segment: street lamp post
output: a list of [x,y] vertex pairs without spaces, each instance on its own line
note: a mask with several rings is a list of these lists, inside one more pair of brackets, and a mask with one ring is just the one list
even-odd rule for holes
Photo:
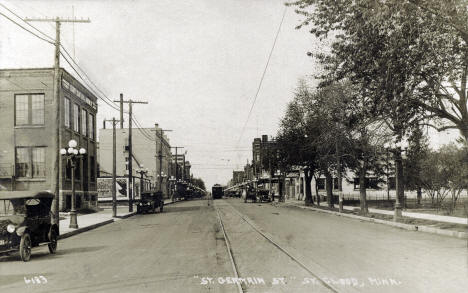
[[141,194],[144,190],[143,177],[148,173],[148,169],[144,168],[144,166],[142,165],[139,167],[141,168],[136,171],[136,172],[140,174],[140,196],[141,198]]
[[71,181],[72,195],[70,215],[70,221],[69,228],[77,229],[78,227],[76,209],[76,205],[75,182],[75,174],[76,160],[83,157],[86,153],[86,149],[82,148],[78,150],[76,141],[72,139],[68,143],[68,149],[63,148],[60,150],[60,154],[65,157],[70,164],[71,170]]
[[402,217],[402,200],[404,199],[403,164],[402,151],[402,147],[400,142],[398,142],[390,146],[387,142],[384,146],[386,149],[390,149],[393,154],[394,158],[395,168],[396,193],[395,197],[394,214],[394,221],[396,221]]

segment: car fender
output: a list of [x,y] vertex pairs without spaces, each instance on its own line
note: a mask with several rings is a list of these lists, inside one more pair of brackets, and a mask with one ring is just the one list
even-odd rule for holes
[[23,226],[16,229],[16,234],[21,237],[24,233],[29,231],[27,226]]

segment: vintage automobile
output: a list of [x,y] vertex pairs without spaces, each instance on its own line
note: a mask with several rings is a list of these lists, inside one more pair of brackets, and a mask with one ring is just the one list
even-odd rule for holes
[[31,254],[31,249],[42,244],[47,244],[50,253],[55,254],[57,247],[57,241],[59,234],[59,230],[58,225],[52,223],[52,219],[51,206],[54,195],[49,192],[13,191],[2,191],[0,194],[0,255],[10,254],[17,251],[22,261],[29,261]]
[[245,203],[250,199],[253,203],[257,202],[257,198],[256,191],[253,186],[249,185],[248,185],[243,188],[242,196],[243,198]]
[[141,198],[137,203],[137,213],[143,213],[143,212],[147,213],[151,211],[151,212],[155,213],[158,207],[160,212],[163,212],[164,201],[163,200],[161,191],[156,191],[152,190],[154,191],[148,191],[142,192],[141,197]]
[[270,202],[272,201],[272,197],[270,194],[269,190],[262,188],[258,188],[257,187],[256,192],[257,201],[262,202]]

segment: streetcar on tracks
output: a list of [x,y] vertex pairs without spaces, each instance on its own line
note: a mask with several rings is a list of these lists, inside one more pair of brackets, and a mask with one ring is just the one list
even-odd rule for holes
[[212,198],[215,199],[220,199],[224,196],[224,192],[223,187],[219,184],[214,184],[212,188]]

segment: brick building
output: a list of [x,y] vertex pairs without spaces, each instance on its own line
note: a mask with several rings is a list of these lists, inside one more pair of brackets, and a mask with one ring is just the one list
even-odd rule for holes
[[[0,69],[0,132],[2,136],[0,140],[0,190],[47,190],[54,191],[55,174],[54,167],[57,158],[60,162],[59,199],[59,207],[61,211],[68,210],[71,206],[71,172],[70,167],[66,160],[59,156],[59,149],[67,146],[69,140],[73,139],[78,142],[78,146],[86,149],[87,154],[77,162],[75,182],[77,198],[77,208],[93,208],[97,206],[96,178],[96,126],[97,98],[82,84],[71,75],[63,69],[59,69],[60,81],[59,89],[60,121],[56,123],[56,102],[54,98],[54,68],[38,68],[36,69]],[[56,146],[57,127],[59,130],[60,148]]]

